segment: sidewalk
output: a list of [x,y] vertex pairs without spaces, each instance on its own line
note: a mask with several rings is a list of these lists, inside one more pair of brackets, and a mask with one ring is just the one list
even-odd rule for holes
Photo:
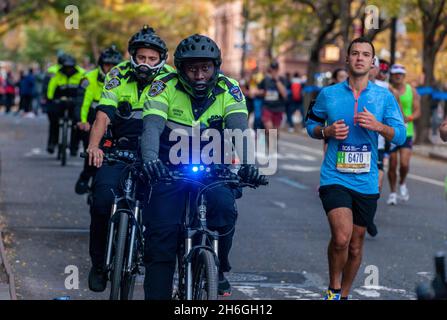
[[414,145],[413,148],[413,153],[422,156],[437,160],[446,161],[447,163],[447,143],[443,143],[445,144],[425,145]]

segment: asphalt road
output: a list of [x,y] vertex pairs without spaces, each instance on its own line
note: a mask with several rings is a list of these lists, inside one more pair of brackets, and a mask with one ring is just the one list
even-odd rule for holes
[[[55,156],[46,154],[47,119],[43,117],[32,119],[0,116],[1,191],[0,214],[6,225],[7,248],[10,262],[14,270],[19,299],[51,299],[62,296],[69,296],[73,299],[107,299],[108,291],[99,294],[88,291],[87,278],[90,265],[88,253],[89,215],[85,197],[74,194],[74,185],[82,166],[82,159],[70,158],[66,167],[61,167]],[[267,187],[246,191],[243,198],[238,201],[239,215],[234,245],[230,258],[233,268],[228,277],[234,288],[231,299],[321,299],[328,282],[326,250],[330,235],[326,218],[316,191],[318,185],[321,160],[321,144],[302,135],[282,134],[279,152],[279,169]],[[446,163],[415,156],[411,164],[411,175],[408,182],[411,197],[409,202],[390,207],[385,204],[388,188],[386,183],[376,216],[379,233],[376,238],[367,237],[362,264],[352,291],[352,299],[414,299],[415,284],[431,278],[434,272],[433,256],[436,252],[447,248],[447,218],[446,201],[443,192],[443,181],[447,171]],[[79,288],[68,290],[64,284],[71,273],[65,273],[67,266],[75,266],[79,271]],[[142,299],[142,279],[138,279],[136,298]]]

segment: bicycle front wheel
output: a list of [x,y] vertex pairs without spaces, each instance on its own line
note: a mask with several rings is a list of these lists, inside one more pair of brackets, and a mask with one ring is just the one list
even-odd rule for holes
[[123,277],[121,285],[120,298],[122,300],[132,300],[133,296],[136,279],[136,274],[128,273],[126,272]]
[[68,125],[67,121],[64,121],[63,125],[62,136],[60,152],[61,152],[61,165],[64,166],[66,165],[67,155],[68,134]]
[[211,252],[207,250],[201,249],[198,254],[195,262],[193,266],[193,300],[217,300],[218,296],[218,276],[217,265],[215,259],[215,255]]
[[128,228],[128,216],[126,212],[120,212],[120,219],[117,232],[115,236],[115,244],[114,259],[112,265],[111,285],[110,300],[119,300],[120,296],[120,292],[121,284],[123,280],[123,268],[125,248],[127,238]]

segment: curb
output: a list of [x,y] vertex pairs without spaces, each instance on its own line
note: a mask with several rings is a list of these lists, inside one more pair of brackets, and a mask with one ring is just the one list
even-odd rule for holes
[[16,290],[15,285],[15,279],[10,266],[7,260],[5,248],[4,246],[2,233],[0,230],[0,261],[3,265],[7,275],[8,279],[9,291],[11,301],[12,300],[17,300]]
[[429,155],[428,153],[429,158],[436,160],[439,160],[447,162],[447,155],[441,154],[442,153],[433,152],[429,152]]

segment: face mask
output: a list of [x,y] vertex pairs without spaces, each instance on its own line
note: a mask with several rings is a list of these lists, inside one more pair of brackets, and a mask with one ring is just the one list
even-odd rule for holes
[[163,60],[157,65],[152,67],[148,64],[143,63],[139,64],[136,63],[133,57],[131,57],[131,61],[132,67],[133,67],[138,78],[142,79],[143,80],[147,80],[158,73],[166,62],[167,61]]
[[76,69],[73,67],[63,67],[61,70],[61,72],[67,76],[71,76],[75,74],[76,73]]

